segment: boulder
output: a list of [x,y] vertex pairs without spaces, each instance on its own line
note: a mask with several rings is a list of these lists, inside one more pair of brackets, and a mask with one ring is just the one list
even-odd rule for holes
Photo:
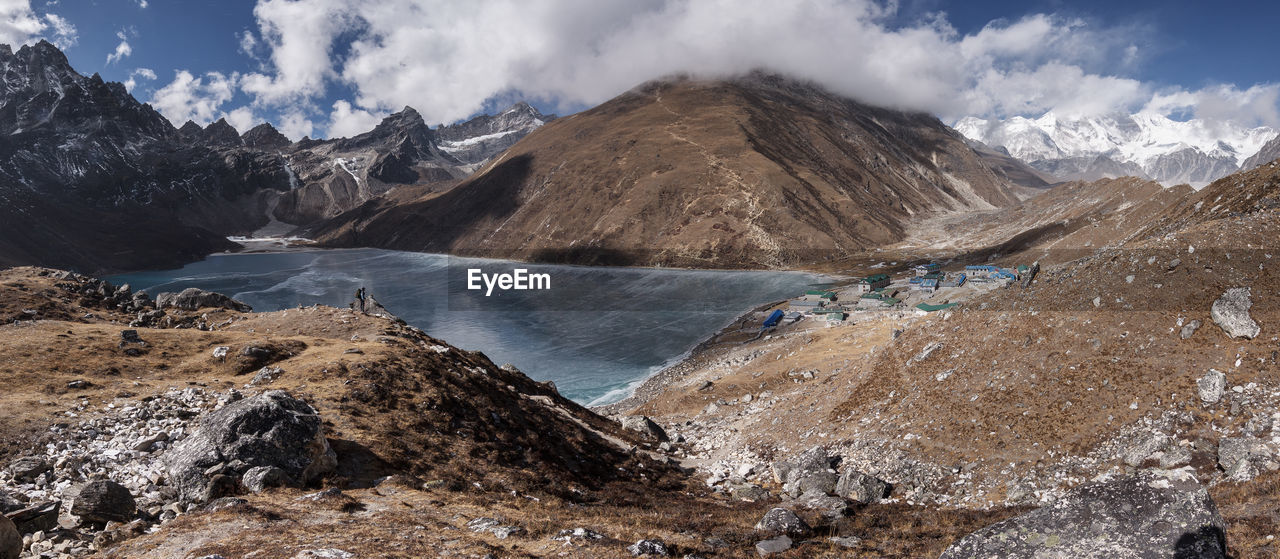
[[3,490],[0,490],[0,514],[5,514],[23,509],[28,506],[25,502],[20,501],[10,494]]
[[0,559],[18,559],[23,550],[23,539],[13,522],[3,516],[0,516]]
[[1204,376],[1197,381],[1197,389],[1200,399],[1206,404],[1216,404],[1221,398],[1225,389],[1226,379],[1225,374],[1214,369],[1210,369]]
[[1225,558],[1225,522],[1204,487],[1199,484],[1190,468],[1169,471],[1145,470],[1135,475],[1082,485],[1072,490],[1057,501],[1042,508],[995,524],[964,537],[944,551],[939,559],[954,559],[980,557],[1038,557],[1055,558],[1084,557],[1149,558]]
[[233,310],[240,312],[252,312],[252,307],[242,302],[222,294],[206,291],[196,288],[188,288],[179,293],[162,293],[156,296],[156,305],[158,309],[173,307],[184,310],[193,311],[205,308],[221,308]]
[[53,531],[58,525],[58,519],[61,508],[61,501],[46,501],[22,508],[5,514],[15,525],[20,533],[27,534],[39,531]]
[[663,428],[646,416],[621,416],[620,421],[623,428],[643,434],[658,441],[663,442],[670,440],[667,434]]
[[780,507],[775,507],[767,512],[755,526],[756,530],[772,534],[786,534],[802,536],[808,534],[811,529],[809,525],[791,511]]
[[638,556],[652,556],[665,557],[671,555],[665,543],[660,540],[654,539],[641,539],[626,549],[633,555]]
[[224,466],[238,462],[247,470],[257,467],[277,467],[290,480],[304,484],[317,480],[336,469],[336,456],[325,438],[320,417],[311,406],[283,391],[269,391],[258,395],[231,403],[220,409],[207,414],[196,431],[168,451],[165,456],[169,478],[186,500],[201,501],[207,499],[206,490],[211,478],[219,475],[238,476],[244,471],[229,470]]
[[111,480],[93,480],[84,485],[74,499],[70,513],[87,522],[101,524],[114,521],[124,523],[133,519],[137,513],[135,501],[128,489]]
[[1246,481],[1256,476],[1257,470],[1255,462],[1264,460],[1271,455],[1270,449],[1264,441],[1253,437],[1222,438],[1218,444],[1218,466],[1234,481]]
[[270,466],[257,466],[251,468],[245,472],[241,479],[242,486],[247,490],[253,493],[259,493],[271,487],[278,487],[290,484],[284,471],[279,468]]
[[848,514],[848,502],[843,498],[829,495],[825,493],[817,491],[811,491],[805,493],[790,503],[799,505],[818,512],[823,516],[829,518],[839,518]]
[[50,464],[42,458],[38,457],[25,457],[17,459],[10,463],[9,470],[15,479],[25,481],[33,480],[41,474],[50,470],[51,468]]
[[1260,332],[1259,325],[1249,316],[1249,310],[1252,305],[1250,288],[1246,287],[1228,289],[1223,295],[1212,304],[1211,311],[1211,317],[1218,326],[1231,338],[1255,338]]
[[791,483],[784,484],[784,492],[794,497],[807,493],[817,492],[823,494],[829,494],[834,491],[839,478],[836,473],[829,470],[824,470],[808,472],[797,470],[797,474]]
[[835,488],[835,495],[861,503],[874,503],[885,497],[889,493],[890,484],[885,481],[870,475],[849,469],[840,476]]
[[785,535],[770,539],[758,542],[755,547],[757,552],[761,557],[765,557],[785,552],[791,549],[793,545],[793,541]]

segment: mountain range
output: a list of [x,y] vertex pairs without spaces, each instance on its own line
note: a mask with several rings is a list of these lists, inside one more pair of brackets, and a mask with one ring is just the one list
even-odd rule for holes
[[56,46],[43,41],[15,50],[0,44],[0,241],[0,264],[40,263],[84,270],[135,269],[181,264],[215,251],[237,248],[226,236],[250,234],[269,224],[278,232],[333,216],[395,188],[446,185],[468,175],[471,165],[494,155],[506,146],[500,142],[470,139],[466,130],[475,129],[513,141],[548,119],[524,104],[511,108],[505,120],[483,116],[446,131],[452,144],[471,145],[462,160],[441,147],[442,141],[411,107],[389,116],[371,131],[351,138],[291,142],[267,123],[241,134],[223,119],[202,127],[190,121],[177,128],[147,104],[136,101],[121,84],[77,73]]
[[646,83],[594,108],[542,126],[450,191],[392,203],[377,200],[312,229],[310,236],[330,246],[364,246],[565,262],[704,267],[777,267],[822,261],[897,240],[913,216],[1005,207],[1020,201],[1005,171],[997,171],[957,133],[931,115],[874,108],[836,95],[816,85],[769,74],[758,73],[727,80],[668,79]]
[[1232,124],[1211,125],[1200,119],[1177,121],[1162,115],[1145,112],[1129,115],[1119,114],[1085,118],[1062,118],[1051,112],[1035,119],[1016,116],[1001,121],[967,117],[957,122],[955,128],[969,138],[1005,152],[1061,180],[1092,180],[1130,176],[1152,179],[1167,186],[1184,183],[1198,188],[1238,170],[1252,168],[1246,162],[1280,133],[1268,127],[1248,128]]

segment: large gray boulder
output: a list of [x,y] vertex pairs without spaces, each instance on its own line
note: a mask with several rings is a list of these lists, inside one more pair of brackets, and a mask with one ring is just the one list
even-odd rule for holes
[[0,514],[0,559],[18,559],[23,550],[23,539],[12,521]]
[[806,535],[810,532],[811,528],[806,522],[791,511],[780,507],[775,507],[767,512],[755,526],[756,530],[772,534],[785,534],[801,536]]
[[887,496],[891,487],[886,481],[848,468],[840,477],[835,488],[836,495],[861,503],[875,503]]
[[1254,339],[1260,332],[1259,325],[1249,316],[1249,310],[1252,305],[1250,288],[1246,287],[1228,289],[1223,295],[1212,304],[1211,311],[1211,318],[1229,337]]
[[128,489],[111,480],[94,480],[85,484],[74,498],[70,513],[88,522],[102,524],[109,522],[128,522],[136,516],[137,512],[135,501]]
[[1102,557],[1121,559],[1183,558],[1188,559],[1225,558],[1225,522],[1204,487],[1197,482],[1192,471],[1188,468],[1169,471],[1146,470],[1132,476],[1087,484],[1074,489],[1057,501],[1042,508],[995,524],[964,537],[946,550],[939,559],[982,558],[988,557],[1054,559],[1059,558]]
[[619,421],[623,428],[635,432],[639,433],[656,440],[660,442],[665,442],[670,440],[668,435],[662,427],[646,416],[627,415],[629,416],[620,416]]
[[234,479],[255,467],[278,468],[286,479],[303,484],[313,482],[336,468],[336,456],[325,438],[320,417],[311,406],[283,391],[270,391],[234,402],[205,416],[197,430],[166,453],[166,465],[170,478],[180,491],[184,499],[201,502],[222,496],[208,492],[215,478],[220,481],[217,487],[228,487],[228,481],[235,485]]
[[252,307],[242,302],[222,294],[206,291],[196,288],[188,288],[179,293],[161,293],[156,296],[156,305],[158,309],[173,307],[189,311],[193,311],[205,308],[222,308],[234,310],[241,312],[252,312]]

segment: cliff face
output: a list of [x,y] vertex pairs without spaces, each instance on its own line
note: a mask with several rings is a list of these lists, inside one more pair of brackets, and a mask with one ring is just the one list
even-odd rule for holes
[[810,85],[770,75],[757,74],[733,80],[714,82],[682,80],[649,83],[590,110],[554,121],[535,131],[454,189],[403,203],[374,203],[312,229],[312,236],[327,244],[478,254],[570,262],[709,267],[777,267],[820,261],[895,240],[914,216],[1007,206],[1017,202],[1007,180],[993,172],[959,135],[929,115],[904,113],[865,106]]

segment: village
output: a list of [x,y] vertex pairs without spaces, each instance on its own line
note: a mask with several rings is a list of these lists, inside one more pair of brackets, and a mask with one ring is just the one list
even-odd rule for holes
[[856,317],[888,312],[923,315],[955,307],[974,295],[1017,285],[1028,287],[1039,270],[1039,264],[1004,267],[993,265],[966,265],[962,270],[946,271],[941,263],[929,262],[911,267],[897,280],[886,273],[871,274],[830,289],[810,290],[803,295],[759,312],[762,334],[779,326],[807,320],[820,320],[831,326],[854,324]]

